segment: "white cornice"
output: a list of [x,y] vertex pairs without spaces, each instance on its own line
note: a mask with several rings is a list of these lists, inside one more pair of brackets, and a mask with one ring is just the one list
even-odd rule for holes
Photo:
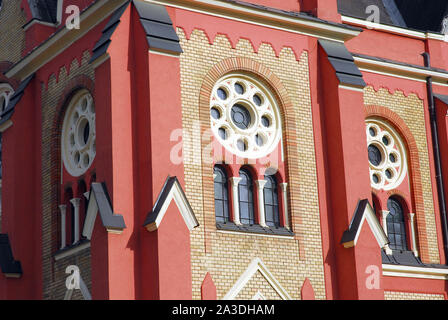
[[218,0],[145,0],[145,1],[156,4],[177,8],[209,15],[247,23],[290,32],[336,41],[343,42],[359,35],[361,31],[357,30],[352,30],[340,25],[298,16],[290,16],[273,11],[264,10],[260,8],[244,5],[237,3]]
[[396,265],[382,264],[383,276],[405,277],[416,278],[431,279],[444,280],[448,280],[448,269],[436,268],[431,268],[410,266]]
[[379,60],[367,57],[355,56],[354,57],[355,63],[361,71],[369,72],[416,81],[422,82],[426,82],[427,77],[432,77],[434,84],[445,86],[448,86],[448,73],[441,72],[436,70],[425,69],[414,66],[400,64],[392,61],[379,61]]
[[341,16],[342,22],[352,25],[374,30],[381,31],[398,35],[421,40],[428,39],[444,41],[448,41],[448,37],[444,35],[436,33],[428,32],[423,32],[400,27],[393,26],[382,24],[376,23],[362,19],[346,16]]
[[126,0],[98,0],[84,11],[80,14],[80,29],[69,29],[65,28],[56,33],[45,42],[31,52],[4,74],[9,78],[13,78],[21,81],[38,70],[44,65],[53,59],[75,42],[81,38],[93,28],[103,21],[107,17],[126,2]]

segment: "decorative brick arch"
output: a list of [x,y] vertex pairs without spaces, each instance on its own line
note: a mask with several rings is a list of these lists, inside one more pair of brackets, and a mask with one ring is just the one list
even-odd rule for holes
[[[268,88],[270,89],[279,106],[280,115],[282,120],[282,133],[284,144],[285,158],[289,159],[291,155],[298,153],[298,147],[296,141],[298,141],[293,105],[286,89],[278,77],[272,71],[262,64],[249,58],[243,57],[231,57],[221,61],[212,67],[205,76],[201,88],[199,98],[199,114],[201,138],[201,147],[203,159],[202,164],[202,177],[204,200],[203,207],[204,213],[214,212],[214,205],[213,164],[204,160],[207,155],[207,151],[206,146],[211,144],[212,135],[204,134],[210,130],[210,98],[214,87],[219,79],[228,74],[234,72],[244,73],[255,77]],[[289,221],[292,226],[300,226],[302,219],[300,215],[301,210],[297,210],[293,205],[291,199],[299,198],[297,185],[295,188],[289,188],[288,206],[289,210]],[[210,251],[210,233],[216,230],[216,226],[214,214],[204,214],[205,242],[206,253]],[[290,177],[298,174],[297,169],[286,164],[285,169],[285,177]],[[303,239],[303,233],[300,229],[295,229],[296,237],[300,243]],[[304,257],[304,248],[300,245],[300,256]],[[297,212],[293,216],[291,212]],[[285,178],[291,182],[292,179]]]
[[65,113],[69,105],[71,100],[79,90],[86,89],[94,98],[94,91],[95,85],[92,79],[85,75],[78,75],[69,81],[65,86],[61,95],[57,103],[52,121],[51,130],[49,139],[51,144],[51,150],[50,155],[52,164],[58,164],[51,167],[51,192],[52,202],[51,209],[52,251],[57,251],[58,249],[57,244],[60,237],[58,233],[59,227],[59,223],[58,219],[59,213],[58,205],[65,199],[61,199],[61,192],[68,188],[72,189],[73,195],[77,197],[80,196],[76,192],[79,182],[83,180],[88,182],[92,178],[87,175],[93,175],[94,171],[90,170],[85,174],[77,178],[77,181],[75,185],[71,182],[62,186],[61,183],[61,166],[63,166],[61,156],[61,134]]
[[[372,105],[365,106],[366,119],[374,117],[381,118],[385,120],[389,123],[399,132],[405,143],[409,156],[408,164],[411,188],[411,197],[414,204],[417,224],[416,229],[418,235],[417,242],[421,258],[424,262],[430,260],[428,246],[426,227],[426,223],[424,213],[424,206],[422,194],[423,192],[421,176],[421,171],[419,157],[419,153],[416,141],[411,131],[404,121],[394,112],[387,107]],[[393,191],[389,193],[392,195]]]

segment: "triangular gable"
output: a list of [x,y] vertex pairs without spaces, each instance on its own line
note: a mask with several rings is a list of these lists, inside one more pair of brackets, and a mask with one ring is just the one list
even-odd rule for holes
[[379,247],[386,250],[386,252],[391,252],[388,246],[389,240],[378,220],[368,200],[364,199],[359,201],[351,222],[349,229],[344,232],[341,242],[345,248],[350,248],[356,246],[357,241],[364,222],[367,221],[370,228],[376,239],[378,243]]
[[120,234],[126,227],[123,216],[115,213],[113,211],[107,188],[105,183],[92,183],[91,190],[88,199],[88,203],[86,219],[84,225],[83,232],[83,236],[90,240],[92,235],[98,211],[99,211],[103,226],[107,229],[108,232]]
[[287,292],[281,285],[279,282],[272,274],[260,258],[255,258],[248,267],[238,280],[234,285],[224,297],[223,300],[232,300],[236,298],[241,291],[247,284],[256,273],[260,272],[261,274],[267,281],[271,286],[283,300],[292,300],[291,296]]
[[165,183],[152,211],[148,215],[143,225],[151,232],[158,229],[172,200],[174,200],[184,220],[186,225],[190,231],[199,226],[199,224],[188,200],[177,178],[178,177],[168,177]]
[[0,266],[3,274],[8,278],[20,278],[22,274],[22,269],[20,261],[13,260],[14,259],[10,242],[8,234],[0,234]]

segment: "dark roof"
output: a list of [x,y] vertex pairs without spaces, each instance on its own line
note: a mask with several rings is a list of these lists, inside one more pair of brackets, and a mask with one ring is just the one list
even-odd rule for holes
[[22,269],[20,261],[13,260],[14,259],[8,234],[0,234],[0,267],[2,271],[5,275],[10,276],[19,277],[22,273]]
[[276,227],[263,227],[260,225],[237,225],[232,222],[228,222],[224,223],[215,223],[218,230],[232,231],[237,232],[252,233],[268,235],[292,236],[295,236],[294,232],[286,228],[282,227],[274,228]]
[[146,36],[149,48],[159,51],[177,53],[181,53],[183,52],[180,45],[180,41],[175,31],[171,20],[165,7],[160,5],[150,3],[140,0],[134,0],[133,3],[139,15],[141,23],[146,33]]
[[341,241],[341,243],[346,243],[354,241],[358,232],[359,227],[360,229],[362,219],[366,208],[369,203],[367,199],[364,199],[359,201],[356,208],[350,224],[349,229],[344,232]]
[[444,265],[434,264],[426,264],[421,261],[420,258],[416,257],[412,251],[408,251],[394,250],[392,251],[392,255],[387,255],[383,249],[382,251],[382,263],[385,264],[400,265],[420,267],[433,268],[439,268],[448,269],[448,266]]
[[444,18],[448,16],[448,1],[444,0],[355,0],[338,0],[338,9],[340,14],[361,19],[367,19],[372,13],[366,11],[369,6],[374,5],[379,9],[380,15],[380,24],[390,25],[422,31],[429,31],[438,33],[442,32]]
[[434,97],[439,100],[443,102],[444,104],[448,105],[448,95],[445,95],[435,94]]
[[53,23],[57,23],[57,12],[58,0],[27,0],[32,14],[33,19],[45,22]]
[[335,70],[337,78],[338,78],[341,84],[352,85],[361,87],[365,87],[366,83],[364,82],[362,73],[359,70],[355,63],[352,55],[347,49],[343,43],[319,39],[319,43],[326,53],[328,57],[329,61]]
[[424,31],[442,32],[442,23],[444,19],[448,14],[448,1],[444,0],[395,0],[395,2],[408,26],[408,27]]
[[28,85],[34,77],[35,75],[33,74],[26,79],[21,83],[20,84],[15,92],[10,99],[10,100],[8,104],[3,112],[0,116],[0,125],[4,123],[9,120],[12,116],[14,112],[16,106],[20,101],[24,94],[24,92]]
[[91,58],[90,63],[94,61],[101,56],[106,53],[111,41],[110,39],[116,29],[121,21],[120,19],[123,14],[129,5],[130,2],[128,2],[114,12],[106,25],[102,31],[102,35],[95,45],[93,49]]

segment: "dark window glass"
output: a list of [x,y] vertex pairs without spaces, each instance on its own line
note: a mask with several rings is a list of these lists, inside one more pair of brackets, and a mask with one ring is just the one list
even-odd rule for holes
[[243,169],[239,173],[241,180],[238,185],[239,197],[239,201],[240,221],[242,224],[246,224],[250,225],[255,224],[253,197],[253,181],[248,171]]
[[222,100],[226,100],[227,98],[227,93],[224,89],[220,88],[219,90],[218,88],[217,94],[218,92],[218,97]]
[[235,86],[235,91],[239,94],[241,95],[244,94],[245,91],[243,85],[239,84],[241,83],[236,83]]
[[216,221],[222,223],[228,222],[230,219],[229,212],[228,189],[228,182],[227,176],[223,168],[219,167],[215,167],[214,170],[215,177],[214,180],[215,207],[215,213]]
[[249,111],[243,106],[239,104],[235,104],[232,108],[231,113],[232,119],[235,124],[238,128],[243,129],[243,130],[248,129],[251,123],[251,116]]
[[221,139],[226,140],[227,138],[227,132],[225,128],[220,128],[219,131],[219,135]]
[[262,104],[262,98],[261,100],[260,96],[256,95],[254,95],[253,100],[254,102],[257,106],[261,106]]
[[387,227],[388,237],[390,241],[390,248],[394,250],[407,250],[406,231],[403,208],[401,204],[397,199],[393,198],[389,198],[387,204],[388,209],[390,212],[387,217]]
[[214,107],[211,110],[211,114],[214,119],[216,119],[216,120],[221,118],[221,114],[220,110]]
[[382,158],[381,151],[376,146],[371,144],[371,145],[368,146],[368,154],[369,160],[372,165],[377,166],[381,164]]
[[271,227],[279,227],[280,225],[279,209],[278,192],[278,185],[276,180],[274,176],[265,176],[266,183],[264,189],[264,198],[265,216],[266,224]]

